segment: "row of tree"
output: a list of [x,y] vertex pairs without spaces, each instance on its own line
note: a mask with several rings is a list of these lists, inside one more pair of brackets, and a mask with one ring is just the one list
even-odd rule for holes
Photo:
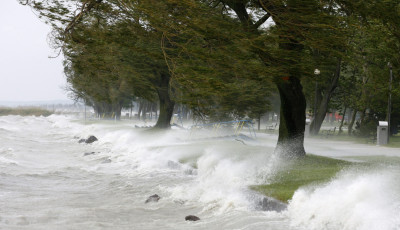
[[[326,113],[331,108],[345,111],[351,109],[355,115],[358,111],[365,117],[367,113],[374,117],[385,115],[384,103],[389,92],[387,85],[388,73],[387,62],[391,64],[396,75],[399,65],[400,26],[399,3],[394,0],[167,0],[19,0],[23,4],[30,5],[48,23],[55,29],[52,38],[54,47],[60,49],[65,57],[64,66],[70,89],[74,96],[93,106],[97,112],[120,114],[121,107],[129,107],[134,99],[139,98],[159,104],[159,119],[154,127],[169,128],[175,103],[183,104],[191,110],[196,117],[205,120],[222,120],[246,117],[258,118],[269,109],[271,95],[278,94],[280,99],[280,123],[277,150],[291,157],[304,156],[304,136],[307,102],[313,113],[312,133],[318,133]],[[322,70],[320,75],[313,75],[315,68]],[[396,99],[398,87],[392,93]]]

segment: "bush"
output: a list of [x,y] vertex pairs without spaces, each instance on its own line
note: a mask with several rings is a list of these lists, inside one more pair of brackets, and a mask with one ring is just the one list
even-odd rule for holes
[[366,118],[362,123],[358,123],[356,126],[354,133],[357,136],[364,137],[375,136],[377,132],[377,128],[378,122],[376,119]]

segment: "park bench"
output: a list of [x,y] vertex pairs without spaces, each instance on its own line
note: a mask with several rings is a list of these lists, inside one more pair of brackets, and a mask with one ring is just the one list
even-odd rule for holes
[[332,128],[328,130],[322,130],[321,133],[322,134],[326,137],[328,137],[334,135],[336,131],[336,127],[335,127],[333,128]]
[[372,143],[373,144],[377,142],[377,135],[373,133],[371,133],[366,140],[366,143]]
[[269,130],[275,130],[278,125],[278,123],[276,123],[274,124],[276,125],[272,124],[268,126],[267,125],[265,131],[267,132]]

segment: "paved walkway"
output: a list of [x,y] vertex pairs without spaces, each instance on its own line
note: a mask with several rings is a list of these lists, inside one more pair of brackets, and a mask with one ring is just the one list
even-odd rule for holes
[[341,141],[327,140],[312,138],[306,138],[305,143],[305,147],[307,152],[319,155],[326,156],[334,157],[357,156],[395,156],[400,157],[400,148],[392,148],[367,144],[363,144],[345,141]]
[[[361,156],[395,156],[400,157],[400,148],[392,148],[381,146],[377,146],[369,144],[363,144],[346,141],[338,141],[326,139],[312,138],[305,138],[305,148],[306,152],[312,154],[338,158],[342,157]],[[277,134],[262,134],[264,135],[259,135],[260,139],[268,139],[270,142],[275,144],[277,139]]]

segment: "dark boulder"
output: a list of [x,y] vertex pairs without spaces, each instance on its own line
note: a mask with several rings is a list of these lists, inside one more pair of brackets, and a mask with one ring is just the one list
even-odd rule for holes
[[188,215],[190,216],[186,216],[185,219],[187,221],[196,221],[200,220],[200,218],[196,216],[192,215]]
[[98,141],[98,140],[95,136],[91,136],[87,139],[86,139],[85,143],[88,144],[92,143],[96,141]]
[[86,142],[86,139],[81,139],[77,142],[79,143],[83,143]]
[[155,194],[151,196],[145,201],[145,203],[154,202],[158,202],[161,197],[156,194]]
[[85,155],[83,156],[93,155],[96,153],[94,152],[88,152],[83,154]]
[[264,197],[261,202],[261,210],[266,211],[273,211],[280,212],[286,209],[287,209],[287,205],[284,203],[272,198],[266,197]]
[[111,163],[112,162],[111,159],[106,159],[101,162],[102,164]]
[[182,205],[186,204],[185,203],[185,201],[183,200],[174,200],[174,203]]

